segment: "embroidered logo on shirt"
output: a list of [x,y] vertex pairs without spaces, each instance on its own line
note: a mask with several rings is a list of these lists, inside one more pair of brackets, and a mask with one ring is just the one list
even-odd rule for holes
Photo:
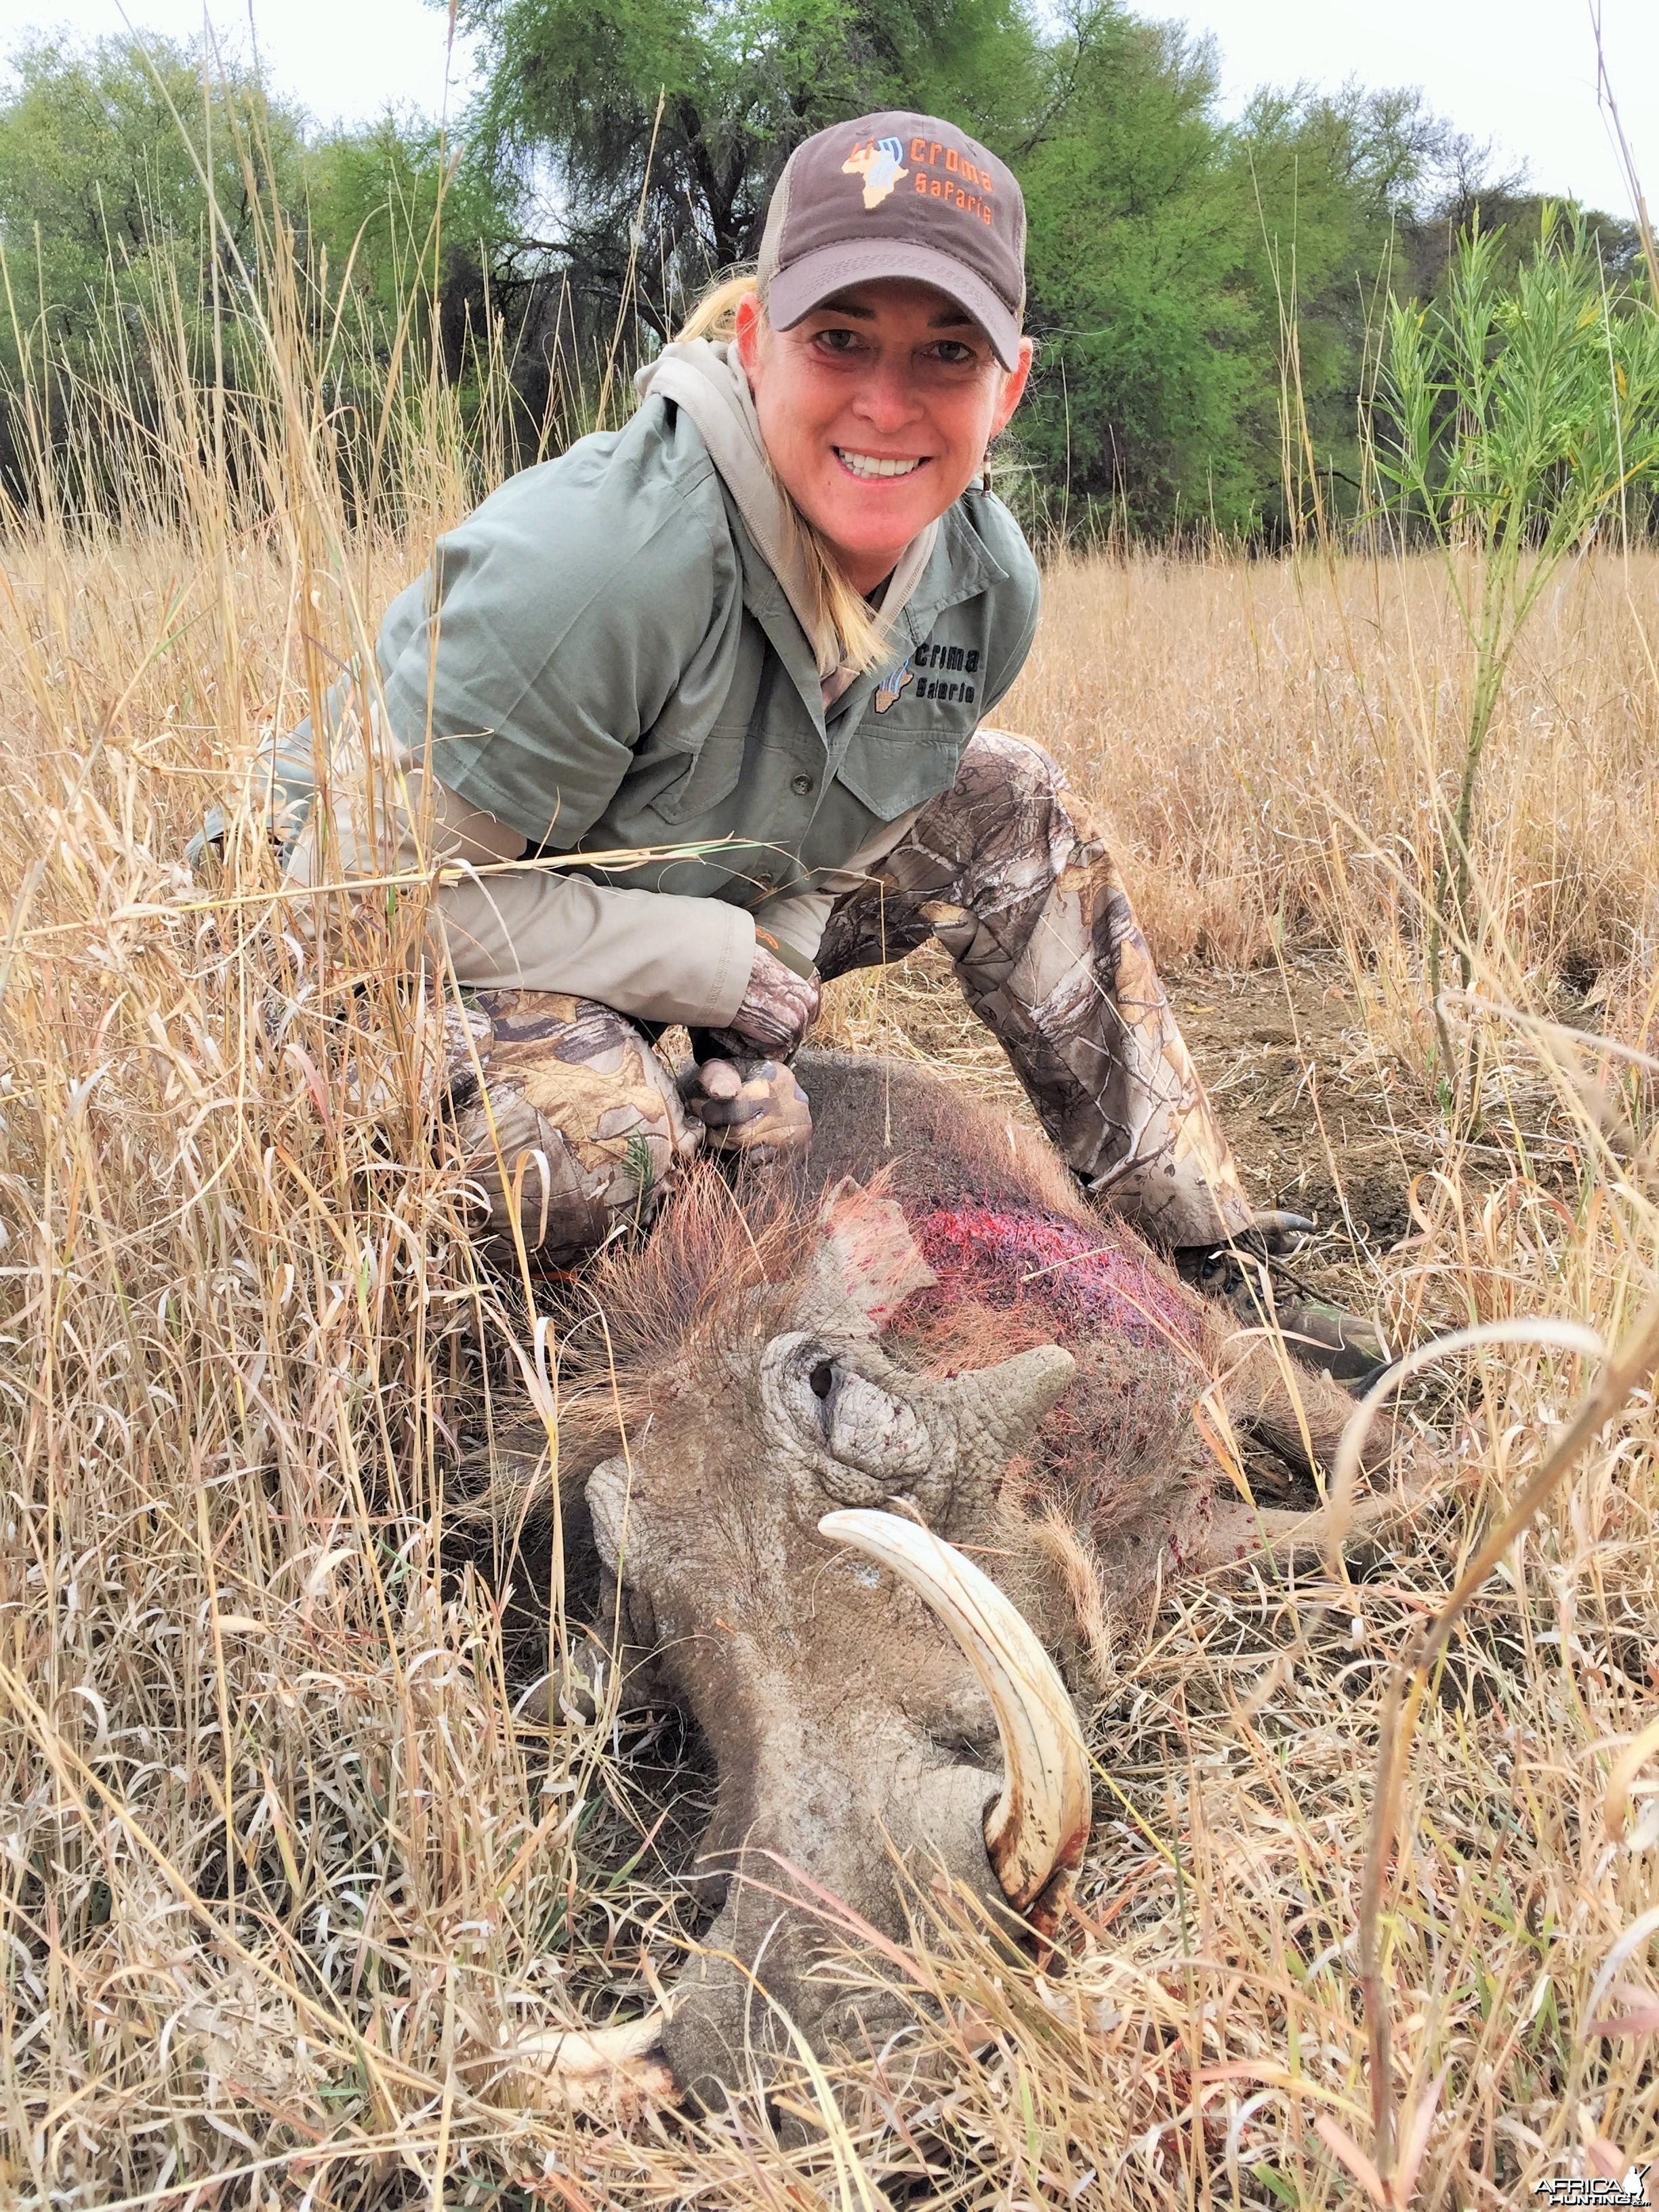
[[980,649],[928,641],[919,647],[914,657],[917,672],[945,672],[942,674],[919,673],[915,698],[949,703],[976,704],[976,683],[962,679],[977,677],[981,661]]
[[898,699],[905,687],[915,681],[915,672],[907,660],[884,678],[874,694],[874,708],[878,714],[885,713]]
[[898,181],[910,173],[900,166],[903,149],[900,139],[890,137],[855,146],[842,167],[842,173],[864,176],[862,200],[866,211],[875,210],[893,191]]

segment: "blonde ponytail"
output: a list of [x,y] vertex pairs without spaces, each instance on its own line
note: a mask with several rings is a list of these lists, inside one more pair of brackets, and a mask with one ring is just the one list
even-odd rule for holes
[[752,270],[735,272],[713,284],[696,302],[676,337],[676,342],[687,342],[703,337],[730,343],[736,338],[736,309],[742,300],[757,291],[757,277]]
[[[786,522],[799,550],[815,620],[813,644],[822,663],[832,647],[837,663],[867,673],[887,655],[887,633],[879,614],[845,578],[825,540],[801,512],[777,476],[769,457],[767,465],[779,495]],[[703,337],[729,343],[735,340],[737,307],[744,298],[757,294],[754,273],[740,272],[717,282],[698,300],[677,334],[677,343]],[[765,305],[757,303],[763,319]]]

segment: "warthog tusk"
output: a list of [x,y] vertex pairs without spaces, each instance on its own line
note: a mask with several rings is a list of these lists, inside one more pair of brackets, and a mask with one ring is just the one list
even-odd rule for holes
[[591,2101],[584,2093],[619,2088],[647,2099],[672,2101],[678,2094],[672,2074],[658,2049],[668,2015],[660,2006],[636,2021],[590,2030],[546,2029],[531,2033],[490,2055],[511,2062],[515,2074],[532,2073],[580,2106]]
[[873,1509],[829,1512],[817,1523],[820,1533],[865,1553],[914,1589],[952,1634],[977,1674],[994,1706],[1006,1771],[1003,1790],[984,1822],[987,1850],[1011,1905],[1051,1921],[1087,1841],[1091,1813],[1088,1759],[1072,1703],[1054,1666],[1015,1605],[959,1550],[910,1520]]
[[659,2007],[637,2021],[608,2027],[584,2030],[545,2029],[520,2039],[510,2047],[514,2057],[543,2059],[553,2072],[576,2075],[592,2074],[642,2057],[659,2042],[667,2018]]

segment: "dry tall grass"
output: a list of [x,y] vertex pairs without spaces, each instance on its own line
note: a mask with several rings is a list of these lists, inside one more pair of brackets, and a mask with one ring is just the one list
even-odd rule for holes
[[[1243,1579],[1182,1594],[1121,1650],[1118,1690],[1098,1715],[1099,1817],[1064,1972],[1013,1974],[965,1928],[933,1925],[886,1972],[971,2014],[994,2041],[930,2099],[862,2078],[821,2093],[815,2146],[782,2148],[765,2109],[615,2125],[500,2102],[496,2049],[526,2020],[605,2018],[671,1974],[688,1931],[653,1837],[676,1746],[514,1718],[487,1591],[439,1577],[444,1484],[490,1392],[556,1378],[520,1291],[482,1279],[458,1227],[456,1175],[428,1147],[427,1026],[367,922],[315,951],[289,927],[267,856],[246,836],[213,892],[192,884],[180,854],[209,791],[361,635],[465,489],[440,454],[408,536],[352,534],[324,492],[303,409],[278,395],[291,440],[260,523],[237,517],[190,437],[186,523],[19,529],[6,545],[1,631],[0,1276],[5,1984],[0,2024],[0,2173],[9,2197],[40,2205],[444,2204],[960,2206],[1515,2203],[1540,2175],[1639,2163],[1656,2144],[1659,1782],[1640,1762],[1659,1686],[1652,1392],[1610,1422],[1466,1616],[1418,1725],[1381,1911],[1397,2099],[1395,2179],[1372,2184],[1373,2115],[1357,1939],[1384,1675],[1595,1372],[1583,1335],[1473,1351],[1443,1513],[1358,1581]],[[1352,963],[1362,1058],[1420,1079],[1430,1042],[1411,919],[1435,836],[1430,783],[1467,670],[1430,565],[1133,562],[1059,568],[1036,659],[1001,718],[1049,742],[1102,802],[1164,959],[1245,962],[1318,939]],[[1659,842],[1659,562],[1606,555],[1581,567],[1530,641],[1493,741],[1482,832],[1484,1124],[1442,1126],[1417,1081],[1441,1164],[1417,1188],[1418,1234],[1374,1273],[1372,1295],[1420,1327],[1558,1316],[1616,1341],[1653,1282],[1656,1232],[1643,1091],[1575,1050],[1545,1026],[1563,963],[1626,1045],[1646,1040]],[[842,1033],[896,1036],[981,1079],[988,1059],[948,997],[903,977],[842,988]],[[1545,1115],[1557,1133],[1551,1182],[1540,1182],[1528,1139]]]
[[[1040,650],[1003,712],[1055,750],[1103,806],[1134,865],[1138,899],[1164,960],[1256,963],[1287,933],[1340,939],[1348,927],[1396,945],[1437,836],[1426,793],[1461,763],[1464,647],[1443,566],[1425,557],[1404,562],[1068,562],[1049,574]],[[1659,838],[1659,558],[1611,552],[1582,561],[1526,637],[1500,713],[1478,852],[1488,922],[1487,965],[1589,977],[1650,951],[1656,925],[1650,859]]]

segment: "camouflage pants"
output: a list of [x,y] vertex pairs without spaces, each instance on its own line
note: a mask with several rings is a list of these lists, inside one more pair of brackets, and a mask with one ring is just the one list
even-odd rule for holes
[[[823,978],[903,957],[933,935],[948,951],[968,1004],[1002,1045],[1055,1145],[1090,1190],[1164,1247],[1206,1243],[1249,1227],[1254,1216],[1167,1002],[1116,870],[1085,806],[1042,751],[1003,732],[981,730],[966,747],[953,788],[927,805],[871,877],[843,895],[831,910],[817,958]],[[646,1218],[673,1166],[696,1149],[702,1133],[684,1116],[672,1079],[640,1029],[609,1008],[557,994],[500,991],[480,994],[488,1098],[457,1097],[457,1133],[489,1207],[489,1232],[506,1233],[514,1196],[526,1243],[562,1265],[592,1247],[619,1221]]]
[[571,1266],[622,1224],[648,1221],[670,1170],[696,1150],[702,1132],[684,1113],[672,1078],[645,1034],[624,1016],[598,1002],[557,993],[500,989],[472,994],[466,1012],[471,1040],[447,1054],[450,1105],[456,1139],[471,1181],[488,1212],[482,1231],[492,1242],[510,1240],[516,1214],[526,1247],[554,1266]]

